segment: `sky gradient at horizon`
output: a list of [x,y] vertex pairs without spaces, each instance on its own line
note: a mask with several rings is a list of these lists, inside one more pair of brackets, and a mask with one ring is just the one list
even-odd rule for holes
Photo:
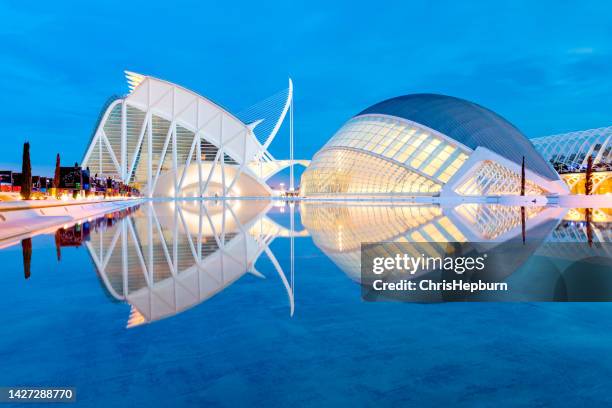
[[[295,83],[295,158],[310,158],[348,118],[380,100],[404,94],[426,92],[448,94],[473,101],[498,112],[530,137],[612,125],[612,83],[608,75],[612,62],[612,5],[607,2],[512,2],[503,6],[483,2],[386,2],[360,6],[353,2],[289,2],[267,3],[240,2],[204,5],[199,2],[109,2],[105,4],[22,2],[7,1],[0,4],[0,36],[4,46],[0,58],[0,83],[4,96],[0,102],[3,144],[0,168],[20,169],[22,142],[30,140],[34,173],[52,173],[56,152],[61,152],[63,164],[80,162],[102,106],[109,96],[128,92],[122,71],[127,69],[165,79],[187,87],[236,112],[284,88],[290,75]],[[287,156],[288,142],[283,133],[270,147],[277,157]]]

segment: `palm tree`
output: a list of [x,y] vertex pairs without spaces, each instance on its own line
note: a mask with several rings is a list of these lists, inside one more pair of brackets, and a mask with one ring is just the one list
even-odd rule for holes
[[24,200],[29,200],[31,195],[32,189],[32,178],[30,156],[30,147],[29,142],[25,142],[24,144],[22,164],[22,176],[21,195]]
[[590,156],[588,158],[587,165],[585,181],[585,194],[587,195],[591,195],[592,191],[591,192],[593,185],[592,177],[593,169],[593,158],[594,157]]
[[523,156],[522,161],[521,181],[521,190],[520,195],[523,196],[525,195],[525,156]]

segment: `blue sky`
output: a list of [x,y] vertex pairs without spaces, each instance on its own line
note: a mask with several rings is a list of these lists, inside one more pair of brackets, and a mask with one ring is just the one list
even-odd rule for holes
[[[394,2],[237,2],[137,2],[34,2],[0,2],[0,88],[0,122],[3,145],[0,167],[20,168],[22,143],[30,140],[34,172],[51,173],[56,152],[61,152],[65,164],[81,159],[101,106],[110,95],[128,92],[122,72],[127,69],[172,81],[197,91],[236,112],[285,87],[289,75],[295,82],[295,110],[296,156],[309,159],[350,116],[383,99],[407,93],[432,92],[458,96],[481,104],[501,114],[530,136],[535,136],[612,125],[612,6],[609,2],[515,1],[502,5],[487,1],[453,2],[408,1]],[[278,137],[271,149],[276,156],[285,156],[289,148],[285,137]]]

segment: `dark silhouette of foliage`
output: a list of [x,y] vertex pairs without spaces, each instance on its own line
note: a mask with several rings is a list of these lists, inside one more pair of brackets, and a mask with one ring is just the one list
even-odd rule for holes
[[59,189],[60,181],[60,155],[61,154],[57,153],[56,160],[55,170],[53,182],[53,187],[57,189],[58,187]]
[[32,177],[30,157],[30,147],[29,142],[25,142],[23,150],[22,171],[22,176],[21,195],[24,200],[29,200],[32,192]]
[[26,238],[21,241],[22,247],[24,274],[25,279],[29,279],[31,272],[32,245],[32,241],[31,238]]

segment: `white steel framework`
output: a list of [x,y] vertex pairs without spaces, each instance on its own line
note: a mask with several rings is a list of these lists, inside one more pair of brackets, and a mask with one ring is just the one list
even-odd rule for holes
[[[82,165],[90,168],[92,174],[120,179],[124,182],[137,185],[146,196],[179,197],[185,196],[184,191],[189,189],[189,196],[266,196],[273,193],[264,181],[285,166],[270,166],[265,178],[258,175],[257,168],[276,161],[267,150],[277,134],[291,105],[293,96],[293,84],[289,79],[289,88],[261,106],[249,110],[251,116],[260,114],[259,119],[247,124],[220,106],[193,92],[174,84],[151,77],[126,71],[130,94],[111,102],[102,117],[85,154]],[[260,125],[262,129],[261,143],[256,136],[255,130]]]
[[530,139],[538,152],[560,172],[580,172],[586,169],[588,158],[593,156],[593,163],[595,167],[603,166],[604,168],[612,166],[612,126],[599,128],[554,135]]

